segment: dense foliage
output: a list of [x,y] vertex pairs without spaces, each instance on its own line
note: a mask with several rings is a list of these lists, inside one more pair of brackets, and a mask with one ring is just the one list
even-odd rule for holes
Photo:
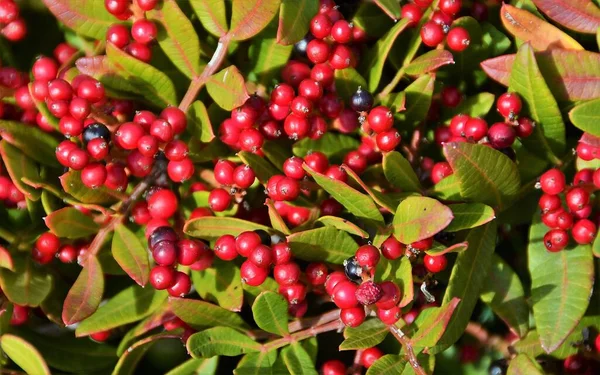
[[600,10],[597,0],[391,0],[355,1],[307,0],[0,0],[0,373],[149,374],[433,374],[600,374],[600,235]]

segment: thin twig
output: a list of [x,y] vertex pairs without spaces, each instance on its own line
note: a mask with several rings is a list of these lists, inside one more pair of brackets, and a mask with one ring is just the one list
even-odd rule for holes
[[339,319],[334,321],[317,326],[311,327],[309,328],[272,341],[264,344],[262,350],[266,352],[279,348],[291,343],[303,340],[307,338],[316,336],[322,333],[338,330],[344,327],[344,323]]
[[394,325],[390,325],[389,330],[398,341],[404,347],[409,363],[412,367],[414,371],[417,375],[428,375],[425,371],[421,366],[418,361],[413,349],[412,345],[409,339],[402,330]]
[[339,319],[340,309],[335,309],[315,317],[308,318],[294,321],[290,323],[288,327],[290,332],[293,333],[307,328],[324,324]]
[[362,373],[362,369],[361,358],[363,351],[364,350],[360,349],[356,351],[353,363],[354,364],[350,367],[348,372],[352,375],[361,375]]

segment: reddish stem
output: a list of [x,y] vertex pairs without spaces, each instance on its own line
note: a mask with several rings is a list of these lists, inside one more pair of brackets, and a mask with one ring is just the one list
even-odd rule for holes
[[331,331],[338,330],[344,327],[344,323],[339,319],[334,321],[317,326],[311,327],[307,329],[293,333],[287,336],[267,343],[263,345],[263,351],[267,352],[284,346],[291,343],[303,340],[310,337],[316,336],[319,334]]
[[410,339],[406,336],[402,330],[394,325],[389,326],[389,330],[393,335],[401,344],[404,347],[409,363],[412,367],[414,371],[417,375],[428,375],[425,371],[421,366],[418,361],[411,344]]

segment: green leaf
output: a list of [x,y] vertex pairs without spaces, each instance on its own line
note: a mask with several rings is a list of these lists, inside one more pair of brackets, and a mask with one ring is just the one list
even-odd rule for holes
[[377,345],[383,341],[389,332],[388,326],[384,324],[378,319],[369,319],[359,326],[354,328],[349,327],[344,330],[344,337],[345,339],[340,346],[338,350],[353,350],[369,348]]
[[158,33],[156,40],[161,48],[177,68],[189,78],[200,76],[200,43],[196,32],[191,22],[181,10],[175,0],[163,0],[158,8],[146,13],[148,18],[156,21],[158,28]]
[[569,117],[572,123],[578,128],[595,136],[600,136],[600,130],[597,125],[600,120],[600,99],[595,99],[576,106],[569,113]]
[[384,223],[383,217],[370,197],[357,191],[345,183],[328,177],[313,170],[305,164],[304,169],[314,178],[315,182],[331,195],[337,201],[344,206],[347,210],[358,218],[369,223],[382,224]]
[[345,155],[350,151],[354,150],[359,146],[360,142],[353,137],[338,133],[330,132],[326,132],[322,137],[316,140],[305,138],[297,142],[293,146],[293,152],[295,156],[305,157],[310,151],[318,151],[324,153],[333,163],[335,159],[342,160]]
[[383,356],[378,359],[371,365],[367,371],[366,375],[383,375],[392,373],[395,374],[402,374],[408,362],[406,359],[405,355],[396,355],[388,354]]
[[495,219],[495,213],[493,209],[485,204],[477,203],[466,203],[462,204],[452,204],[448,206],[452,211],[454,218],[450,224],[444,231],[454,232],[466,229],[470,229],[487,223]]
[[406,98],[406,110],[394,116],[399,119],[404,128],[411,128],[422,122],[429,110],[432,101],[432,97],[434,89],[435,77],[430,74],[426,74],[417,79],[404,90]]
[[600,236],[597,235],[593,243],[592,248],[593,254],[596,258],[600,258]]
[[522,337],[527,333],[529,326],[529,308],[525,299],[523,287],[518,276],[508,264],[500,257],[494,254],[492,258],[492,262],[480,296],[483,302],[487,303],[498,316],[506,323],[508,327],[520,337]]
[[78,33],[90,38],[102,40],[106,37],[106,32],[111,25],[115,23],[115,17],[108,12],[105,7],[103,2],[95,0],[42,0],[48,8],[58,20]]
[[452,53],[446,50],[435,49],[421,55],[413,60],[404,70],[407,75],[414,76],[420,76],[426,73],[432,72],[445,65],[452,64],[454,63],[454,61]]
[[287,317],[288,305],[285,299],[280,294],[268,291],[262,293],[257,297],[252,306],[252,311],[255,322],[262,330],[282,336],[289,334]]
[[403,91],[396,93],[391,93],[385,97],[381,99],[381,105],[387,106],[391,111],[395,113],[403,111],[406,109],[405,103],[406,101],[406,93]]
[[433,354],[441,352],[457,341],[463,333],[468,323],[479,296],[479,292],[486,279],[487,271],[490,265],[495,246],[497,226],[495,220],[485,225],[471,230],[466,239],[469,244],[468,249],[458,255],[450,276],[449,283],[443,298],[442,305],[449,303],[452,299],[457,298],[461,300],[452,317],[444,334],[437,345],[429,352]]
[[184,227],[184,231],[188,236],[209,240],[214,240],[225,234],[230,234],[236,236],[244,231],[263,230],[267,231],[269,233],[274,233],[272,229],[268,227],[252,222],[230,217],[202,217],[187,221]]
[[308,31],[309,27],[310,21],[317,13],[319,9],[319,0],[283,0],[281,5],[279,17],[279,25],[277,33],[277,42],[284,45],[291,45],[303,39]]
[[278,73],[281,69],[288,61],[293,50],[293,46],[279,44],[274,36],[269,33],[263,37],[254,38],[248,52],[249,61],[247,62],[250,67],[249,71],[259,76],[257,81],[269,87],[277,77]]
[[426,197],[408,197],[399,204],[393,221],[394,235],[399,241],[405,244],[409,244],[423,239],[431,237],[441,231],[449,225],[453,218],[452,211],[446,206],[434,199]]
[[425,319],[420,322],[418,331],[414,333],[411,339],[413,346],[417,347],[426,348],[435,346],[446,330],[455,310],[459,304],[460,299],[455,297],[440,307],[429,309],[426,311],[430,311]]
[[14,272],[4,268],[0,268],[0,285],[3,292],[11,303],[25,306],[36,307],[40,305],[49,294],[52,288],[53,280],[51,275],[44,269],[37,267],[33,263],[31,257],[27,256],[26,258],[18,257],[14,257]]
[[234,41],[239,41],[248,39],[257,34],[267,26],[277,13],[282,0],[233,0],[230,30],[227,35]]
[[14,271],[14,264],[11,253],[4,247],[0,245],[0,268],[5,268],[9,270]]
[[371,2],[360,2],[357,11],[353,14],[352,23],[365,31],[367,35],[373,38],[379,38],[394,26],[395,22],[382,11],[378,6]]
[[203,299],[217,303],[223,308],[233,311],[240,311],[243,301],[243,291],[239,267],[232,262],[228,262],[217,259],[215,259],[211,267],[202,271],[192,271],[192,278],[193,284],[197,292]]
[[326,226],[331,226],[335,228],[349,233],[350,234],[359,236],[363,238],[369,238],[369,234],[355,224],[345,219],[339,217],[333,216],[323,216],[315,221],[325,225]]
[[[391,281],[397,284],[402,292],[402,297],[398,304],[399,307],[403,307],[413,302],[414,296],[414,288],[412,270],[412,265],[410,261],[407,257],[401,257],[401,258],[393,262],[383,258],[379,261],[375,278],[376,281]],[[374,243],[377,247],[377,242]]]
[[383,162],[383,169],[386,179],[394,186],[406,191],[421,192],[421,186],[418,177],[407,159],[400,153],[396,151],[384,153]]
[[273,202],[271,199],[267,198],[265,205],[266,205],[268,209],[268,213],[271,225],[274,229],[280,232],[285,235],[291,234],[291,232],[284,220],[275,207]]
[[288,370],[291,375],[318,375],[314,365],[309,355],[299,342],[294,342],[283,349],[282,348],[281,355]]
[[446,200],[453,201],[462,200],[460,188],[461,184],[456,175],[453,174],[443,179],[432,187],[430,191],[431,195],[442,200]]
[[515,58],[510,79],[509,91],[515,91],[523,99],[524,109],[536,123],[539,134],[523,140],[523,144],[537,153],[547,155],[551,161],[552,153],[562,155],[565,151],[566,144],[565,135],[565,126],[558,106],[539,69],[533,50],[530,45],[526,43],[521,46]]
[[60,165],[56,159],[55,150],[58,145],[58,141],[49,134],[41,130],[40,128],[17,122],[5,120],[0,120],[0,135],[2,139],[16,147],[29,157],[42,164],[53,167],[57,167]]
[[266,158],[275,166],[281,171],[283,171],[283,165],[286,160],[287,159],[293,156],[290,144],[279,141],[266,141],[261,148]]
[[461,101],[459,105],[453,108],[447,107],[443,108],[441,117],[444,122],[449,122],[456,114],[466,114],[472,117],[485,117],[493,106],[495,102],[495,97],[493,94],[486,92],[482,92],[469,97]]
[[229,111],[242,105],[249,98],[244,81],[244,78],[239,71],[233,64],[210,77],[206,84],[208,92],[215,102],[222,108]]
[[187,112],[188,128],[192,135],[202,142],[207,143],[211,141],[215,138],[213,127],[204,103],[198,100],[191,105]]
[[352,67],[350,67],[340,70],[335,70],[335,81],[336,91],[339,96],[347,103],[354,93],[360,88],[366,89],[367,84],[364,78]]
[[395,21],[399,20],[401,16],[401,10],[399,2],[394,0],[374,0],[375,4],[380,8],[391,18]]
[[23,182],[22,179],[26,179],[34,182],[41,180],[39,174],[38,165],[23,152],[3,139],[0,143],[0,156],[1,156],[7,171],[12,181],[19,191],[23,193],[28,199],[37,200],[41,197],[41,190],[38,190]]
[[97,233],[100,227],[93,219],[90,215],[85,214],[73,207],[66,207],[55,211],[46,217],[45,222],[50,231],[59,237],[73,239],[86,237]]
[[377,42],[368,52],[364,59],[360,69],[365,75],[368,82],[368,90],[371,92],[376,92],[379,85],[385,62],[391,50],[393,45],[397,38],[409,25],[408,19],[403,18],[398,22],[381,38]]
[[138,341],[132,345],[122,354],[112,372],[112,375],[134,375],[137,367],[139,363],[149,349],[159,340],[174,339],[181,340],[180,335],[176,335],[175,332],[162,332],[150,336]]
[[177,105],[177,97],[174,84],[167,75],[154,67],[139,60],[114,46],[114,44],[108,42],[106,48],[106,53],[111,66],[114,68],[114,72],[123,80],[124,80],[136,90],[135,94],[138,94],[157,107],[162,108],[171,105]]
[[506,51],[510,47],[512,42],[505,34],[500,31],[489,22],[484,22],[480,24],[483,33],[482,38],[482,45],[486,48],[488,52],[488,56],[496,56],[500,55]]
[[460,184],[461,195],[466,199],[483,203],[502,209],[517,196],[520,186],[520,179],[516,165],[506,156],[500,152],[484,145],[464,143],[445,143],[444,148],[444,153],[454,172]]
[[138,321],[149,315],[157,309],[165,300],[167,295],[166,291],[158,291],[151,288],[142,288],[137,285],[134,285],[122,290],[110,299],[77,327],[75,333],[77,337],[85,336],[97,332],[107,330]]
[[95,312],[100,304],[104,291],[104,277],[102,268],[96,256],[90,255],[87,259],[84,267],[80,273],[77,279],[70,289],[64,301],[62,313],[62,320],[65,325],[70,325],[84,320]]
[[28,374],[42,375],[46,374],[50,375],[51,373],[44,359],[35,347],[20,337],[10,334],[3,334],[0,339],[0,345],[4,353]]
[[203,1],[193,1],[189,2],[203,26],[208,32],[217,37],[222,37],[227,33],[228,29],[225,0],[207,0]]
[[259,375],[268,374],[272,375],[273,367],[277,358],[277,350],[271,350],[267,352],[264,351],[256,353],[248,353],[242,357],[233,373],[236,375]]
[[346,259],[354,254],[358,246],[351,236],[345,232],[330,226],[321,228],[313,229],[295,233],[287,237],[295,257],[309,261],[324,261],[336,264],[340,264]]
[[266,184],[270,177],[280,173],[275,166],[274,166],[267,160],[265,158],[250,152],[242,151],[237,154],[243,162],[251,167],[259,181]]
[[112,243],[111,252],[115,260],[121,267],[138,285],[143,286],[147,284],[149,276],[150,268],[147,250],[135,233],[122,224],[115,227]]
[[218,357],[213,357],[208,359],[199,359],[193,358],[186,361],[169,371],[166,375],[189,375],[193,374],[204,375],[212,375],[216,374],[218,362]]
[[541,221],[538,213],[534,218],[534,222],[530,229],[528,252],[528,266],[532,281],[531,292],[533,303],[533,313],[542,348],[549,354],[558,348],[577,325],[587,309],[592,290],[594,277],[593,258],[590,245],[583,245],[572,247],[562,251],[553,253],[547,251],[543,242],[543,238],[548,229]]
[[189,325],[196,329],[217,326],[223,326],[232,328],[243,331],[249,328],[240,315],[210,303],[198,300],[194,300],[185,298],[169,298],[169,305],[173,313]]
[[543,375],[544,373],[536,361],[531,358],[525,354],[520,354],[511,360],[507,371],[507,375]]
[[433,245],[430,249],[425,251],[426,254],[434,256],[438,256],[449,253],[459,253],[465,251],[468,247],[468,242],[463,242],[457,243],[447,247],[435,241]]
[[227,327],[214,327],[191,335],[186,344],[189,354],[195,358],[209,358],[216,355],[231,356],[235,356],[246,353],[256,352],[261,350],[261,345],[251,339],[247,336],[232,329]]
[[64,174],[59,178],[61,183],[62,189],[67,193],[80,202],[88,204],[108,204],[116,202],[118,200],[123,200],[127,197],[122,193],[109,189],[103,186],[95,189],[91,189],[85,186],[81,181],[81,172],[79,171],[70,170],[70,171]]
[[242,284],[245,294],[246,302],[250,304],[253,303],[260,293],[267,291],[278,292],[279,286],[275,280],[271,277],[267,277],[261,285],[257,286],[251,286],[245,283]]

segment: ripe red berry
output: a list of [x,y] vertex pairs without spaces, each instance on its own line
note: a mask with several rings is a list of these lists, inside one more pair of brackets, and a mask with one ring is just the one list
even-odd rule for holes
[[368,269],[376,266],[379,261],[380,257],[379,250],[375,246],[371,245],[364,245],[359,247],[355,254],[355,257],[359,265]]
[[376,140],[377,147],[383,152],[387,152],[392,151],[400,144],[401,138],[400,134],[394,130],[388,130],[377,135]]
[[578,171],[573,178],[573,185],[575,186],[585,184],[592,184],[593,182],[594,169],[586,168]]
[[458,106],[462,100],[462,94],[458,88],[454,86],[445,86],[440,93],[440,97],[442,105],[446,107],[453,108]]
[[234,259],[237,257],[238,253],[236,249],[236,243],[235,238],[231,235],[223,235],[216,240],[214,247],[214,252],[216,256],[223,260],[229,261]]
[[420,32],[422,41],[426,45],[430,47],[435,47],[443,41],[445,36],[443,28],[438,24],[433,21],[427,21],[422,27]]
[[330,86],[334,80],[334,71],[328,63],[323,63],[319,64],[315,64],[311,70],[310,74],[310,78],[316,82],[320,83],[321,88]]
[[383,352],[379,349],[376,347],[373,347],[366,349],[362,352],[361,356],[360,361],[363,366],[363,367],[367,368],[371,367],[374,362],[383,356]]
[[462,0],[441,0],[439,4],[438,5],[441,11],[446,14],[453,17],[459,12],[462,6]]
[[153,258],[158,265],[163,266],[170,266],[174,265],[177,259],[177,253],[174,241],[168,241],[164,240],[157,243],[152,249],[152,254]]
[[310,130],[310,126],[309,122],[306,118],[293,113],[286,117],[284,124],[284,131],[288,137],[294,140],[302,139],[307,136]]
[[262,284],[266,279],[268,275],[268,269],[260,267],[248,260],[243,262],[240,269],[242,281],[248,285],[253,286],[258,286]]
[[128,181],[128,176],[123,165],[119,163],[110,163],[106,165],[107,176],[104,185],[108,188],[114,190],[120,191],[124,191],[127,187]]
[[165,120],[170,124],[172,129],[175,134],[180,134],[184,132],[187,126],[187,119],[185,114],[182,110],[177,107],[169,106],[160,113],[160,117]]
[[155,23],[149,20],[145,19],[139,19],[133,23],[131,30],[131,34],[134,40],[140,43],[144,44],[148,44],[156,38],[158,32]]
[[347,280],[345,280],[338,283],[333,290],[332,297],[333,302],[340,308],[344,309],[354,307],[358,305],[358,301],[355,294],[358,288],[357,284]]
[[570,229],[573,225],[573,216],[567,212],[562,210],[561,211],[557,216],[556,219],[558,228],[561,229],[566,230]]
[[283,166],[283,170],[286,176],[298,180],[302,179],[305,175],[305,172],[303,168],[304,160],[301,158],[293,156],[285,160]]
[[161,189],[153,194],[148,201],[148,207],[149,211],[153,218],[157,218],[168,219],[174,215],[178,208],[178,202],[177,197],[174,192],[168,189]]
[[581,187],[574,187],[567,192],[566,196],[566,200],[567,206],[571,212],[577,211],[581,209],[589,203],[590,195],[588,191]]
[[425,268],[432,273],[438,273],[442,271],[446,268],[447,264],[447,260],[445,255],[431,256],[426,254],[423,260]]
[[344,44],[348,43],[352,40],[353,34],[352,29],[353,31],[353,26],[345,20],[337,20],[333,25],[331,29],[331,36],[336,42]]
[[328,178],[346,183],[348,178],[348,176],[344,169],[342,168],[338,165],[332,165],[324,173]]
[[538,203],[539,207],[543,213],[551,212],[561,208],[562,202],[561,204],[561,199],[556,195],[543,194],[540,198]]
[[88,77],[80,82],[77,88],[77,96],[86,100],[91,103],[95,103],[99,102],[105,98],[105,90],[103,85],[98,81],[90,77]]
[[383,242],[381,246],[381,252],[386,259],[392,260],[397,259],[403,255],[404,255],[406,247],[392,236],[391,236]]
[[561,229],[552,229],[545,234],[543,241],[545,246],[548,251],[552,252],[556,252],[560,251],[565,248],[568,244],[569,240],[569,235],[565,230]]
[[327,279],[328,273],[327,266],[323,263],[310,263],[307,267],[305,272],[308,280],[311,285],[320,285],[324,284]]
[[497,101],[496,105],[497,111],[504,117],[513,120],[520,112],[522,108],[522,103],[520,97],[515,93],[505,93],[500,96]]
[[37,59],[32,68],[32,72],[34,79],[39,81],[46,82],[56,78],[58,71],[59,67],[57,63],[51,58],[47,57],[42,57]]
[[60,241],[58,237],[52,233],[48,232],[44,232],[36,241],[36,248],[41,252],[45,254],[49,254],[54,255],[58,250],[60,246]]
[[304,301],[306,297],[307,289],[305,285],[301,283],[296,283],[291,285],[281,285],[279,288],[279,294],[285,297],[289,304],[296,304],[300,303]]
[[226,189],[218,188],[211,191],[208,198],[209,204],[212,211],[217,212],[221,212],[226,210],[230,205],[232,200],[232,196],[230,194]]
[[469,46],[470,42],[470,37],[469,33],[465,28],[461,27],[453,27],[448,33],[446,38],[446,42],[449,48],[454,51],[458,52],[462,52]]
[[175,271],[172,267],[159,266],[155,266],[151,271],[149,280],[151,285],[158,290],[162,290],[170,288],[175,282]]
[[272,251],[270,247],[260,244],[254,248],[248,257],[248,259],[256,265],[260,267],[267,268],[273,263],[274,256]]
[[[311,79],[305,79],[300,82],[298,89],[298,95],[299,95],[313,102],[317,101],[323,94],[323,89],[321,83],[315,80]],[[312,69],[311,72],[312,74]]]
[[433,167],[431,171],[431,175],[430,176],[433,183],[436,184],[440,182],[443,179],[453,174],[453,170],[448,162],[437,162]]
[[570,374],[584,374],[587,367],[587,363],[586,358],[579,354],[569,355],[563,362],[563,366],[565,373]]
[[386,310],[380,309],[378,309],[377,313],[378,317],[384,324],[388,325],[392,325],[396,323],[400,318],[401,316],[401,309],[397,306],[395,306],[390,309]]
[[234,182],[238,187],[242,189],[246,189],[250,187],[254,182],[256,177],[254,172],[250,166],[246,165],[240,165],[234,170],[233,177]]
[[270,100],[274,103],[281,106],[285,106],[289,105],[295,96],[295,92],[292,86],[284,83],[276,86],[271,93]]
[[77,259],[77,251],[74,246],[70,245],[63,245],[59,250],[57,254],[58,259],[63,263],[74,263]]
[[389,130],[393,127],[394,120],[393,115],[389,108],[383,106],[379,106],[372,109],[369,113],[367,119],[370,127],[374,132],[379,133]]
[[461,132],[469,141],[477,142],[484,138],[488,133],[488,127],[487,122],[483,119],[478,117],[474,118],[470,118],[465,122]]
[[310,31],[315,38],[320,39],[324,39],[330,35],[333,24],[329,18],[324,14],[317,14],[311,19],[309,27]]
[[571,234],[574,240],[579,244],[587,244],[591,243],[595,239],[597,231],[597,226],[591,220],[585,219],[581,219],[575,223],[572,229]]
[[107,177],[107,173],[106,168],[103,164],[97,163],[91,163],[84,167],[81,173],[81,180],[84,185],[91,189],[95,189],[103,185]]
[[69,152],[68,157],[68,166],[75,170],[81,170],[87,165],[89,161],[89,157],[87,153],[83,150],[75,148]]
[[299,196],[300,192],[300,186],[297,180],[289,177],[284,177],[278,181],[276,186],[277,192],[277,196],[280,200],[289,201],[293,201]]
[[[303,63],[298,61],[291,60],[282,68],[281,74],[283,81],[289,84],[293,87],[297,87],[301,81],[305,79],[310,77],[311,70],[309,66]],[[308,45],[307,47],[307,55],[308,53]]]
[[248,257],[257,246],[261,244],[261,239],[259,235],[255,232],[251,231],[247,231],[238,235],[235,240],[235,246],[237,251],[241,256]]
[[337,44],[332,48],[329,59],[329,63],[333,69],[340,70],[350,67],[355,66],[356,60],[353,52],[351,48],[346,45],[342,44]]
[[356,290],[355,295],[357,301],[361,304],[366,306],[371,305],[375,303],[380,300],[383,294],[383,290],[379,285],[372,281],[368,280],[360,284]]
[[547,194],[554,195],[561,193],[565,189],[566,183],[565,177],[563,173],[558,169],[551,169],[544,173],[540,178],[540,186],[543,192]]
[[[291,285],[298,282],[301,274],[301,271],[297,263],[293,262],[278,264],[274,267],[273,276],[277,283],[281,285]],[[277,262],[277,253],[275,258]]]
[[319,173],[325,173],[329,167],[329,162],[327,156],[321,152],[313,151],[305,156],[304,160],[307,166]]
[[409,26],[412,27],[417,26],[421,19],[423,14],[421,8],[415,4],[409,3],[402,6],[401,13],[401,17],[409,20]]
[[517,136],[521,138],[526,138],[530,136],[533,132],[535,127],[535,123],[530,119],[526,117],[519,117],[518,122],[518,124],[515,129],[516,131]]
[[516,138],[516,132],[514,127],[502,122],[499,122],[494,124],[489,128],[488,133],[488,139],[491,145],[495,148],[500,149],[512,146]]
[[329,44],[319,39],[314,39],[308,43],[306,51],[308,59],[312,62],[316,64],[323,63],[327,61],[330,55],[330,49]]
[[366,316],[364,307],[362,306],[350,307],[352,308],[341,309],[340,314],[340,318],[344,325],[348,327],[357,327],[361,325],[364,321]]
[[346,373],[346,367],[343,362],[342,362],[338,360],[329,360],[322,364],[321,371],[322,375],[345,375]]
[[380,309],[387,310],[392,308],[398,304],[402,296],[402,294],[398,286],[394,283],[390,281],[384,281],[379,285],[382,292],[381,297],[376,303],[377,308]]
[[190,179],[193,175],[195,169],[193,163],[190,158],[185,157],[181,160],[177,161],[169,161],[167,168],[167,174],[171,180],[177,183],[181,183]]
[[178,297],[183,297],[189,293],[191,289],[191,281],[189,276],[183,272],[177,271],[174,277],[174,282],[172,286],[168,288],[168,292],[171,296]]

